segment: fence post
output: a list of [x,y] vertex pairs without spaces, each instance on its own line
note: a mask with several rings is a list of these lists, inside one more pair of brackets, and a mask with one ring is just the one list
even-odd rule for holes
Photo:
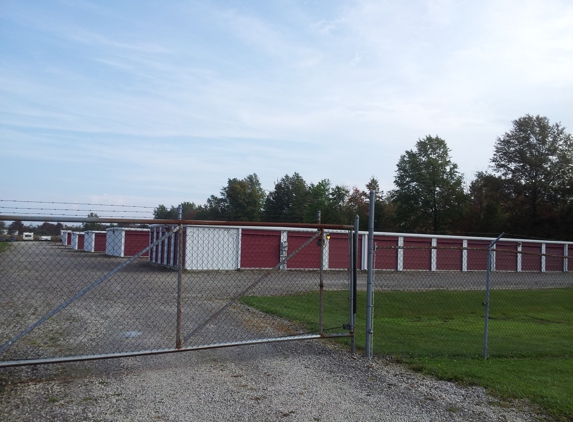
[[488,248],[486,275],[486,298],[484,303],[485,307],[484,337],[483,346],[483,353],[484,359],[487,359],[488,347],[488,340],[489,318],[489,310],[490,288],[490,277],[492,262],[492,251],[498,240],[504,235],[503,231],[495,240],[491,242]]
[[[182,345],[182,284],[183,262],[183,229],[182,224],[179,224],[178,245],[178,271],[177,294],[177,311],[176,346],[177,349],[181,349]],[[178,220],[182,220],[182,205],[179,205],[178,210]]]
[[358,256],[359,225],[359,216],[355,214],[354,230],[351,245],[351,269],[352,273],[351,275],[350,298],[350,331],[352,335],[351,340],[351,353],[354,354],[356,342],[355,341],[356,312],[357,306],[357,278]]
[[365,345],[366,351],[365,355],[368,359],[372,358],[373,338],[373,269],[374,261],[373,263],[374,251],[374,235],[373,237],[374,221],[375,195],[374,189],[370,191],[369,222],[368,247],[367,282],[367,298],[366,321],[366,343]]
[[318,242],[320,249],[320,255],[319,286],[319,333],[322,337],[323,333],[323,320],[324,298],[324,280],[323,276],[324,260],[325,236],[324,228],[320,228],[320,238]]

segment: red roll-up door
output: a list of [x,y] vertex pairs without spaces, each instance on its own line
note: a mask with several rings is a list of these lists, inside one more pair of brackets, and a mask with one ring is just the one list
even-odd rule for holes
[[436,268],[438,271],[447,270],[453,270],[462,271],[462,263],[463,255],[462,250],[463,244],[463,240],[453,239],[437,239]]
[[546,258],[545,271],[563,271],[563,260],[564,246],[556,244],[546,244],[546,254],[547,254]]
[[[297,254],[287,262],[287,268],[294,269],[320,269],[320,261],[321,247],[317,245],[319,238],[314,240]],[[289,254],[296,250],[310,238],[316,234],[313,232],[288,232],[288,252]]]
[[431,270],[431,238],[410,238],[404,237],[404,261],[403,270]]
[[[126,230],[125,235],[124,256],[132,256],[138,253],[144,249],[149,245],[149,231],[130,231]],[[143,256],[148,256],[148,251]]]
[[78,234],[78,238],[77,241],[78,245],[77,249],[80,250],[84,250],[84,242],[85,238],[83,237],[86,236],[82,233],[83,234]]
[[375,252],[374,267],[376,269],[397,270],[398,264],[397,265],[398,259],[398,237],[394,236],[376,236],[375,234],[374,239]]
[[329,246],[329,259],[328,268],[335,269],[348,269],[350,265],[350,243],[352,239],[346,234],[340,234],[336,233],[330,235]]
[[470,271],[487,271],[487,254],[488,256],[487,248],[491,242],[485,241],[476,241],[468,240],[467,263],[467,269]]
[[[280,262],[280,255],[281,231],[251,230],[243,230],[241,238],[241,268],[273,268]],[[287,265],[289,267],[290,261]]]
[[501,241],[496,244],[495,263],[495,267],[496,271],[517,271],[517,255],[516,253],[518,244],[515,242],[505,242]]
[[527,244],[523,242],[522,249],[522,263],[521,267],[522,271],[541,271],[541,244],[531,243]]
[[105,252],[106,250],[106,233],[94,233],[94,252]]

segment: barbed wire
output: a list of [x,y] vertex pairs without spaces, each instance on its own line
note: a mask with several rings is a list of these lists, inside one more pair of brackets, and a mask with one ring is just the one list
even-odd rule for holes
[[90,206],[95,206],[118,207],[141,208],[151,209],[155,209],[155,207],[134,205],[109,204],[86,203],[68,202],[46,201],[17,200],[4,199],[0,199],[0,202],[28,203],[47,204],[75,205]]
[[[0,206],[0,209],[26,210],[50,211],[67,211],[78,212],[83,210],[76,209],[56,208],[40,208],[18,207]],[[86,209],[85,211],[93,212],[98,212],[121,213],[138,213],[149,214],[150,211],[126,210],[102,210]]]
[[[64,222],[66,217],[70,217],[89,218],[84,214],[66,214],[44,213],[19,212],[18,215],[30,215],[40,217],[47,216],[45,217],[52,216],[61,217]],[[143,217],[139,216],[127,215],[122,215],[121,218],[130,219],[140,219]],[[118,216],[105,215],[101,215],[96,218],[103,218],[101,219],[110,218],[117,218]],[[4,212],[0,212],[0,215],[11,215]],[[152,215],[151,213],[148,215]]]

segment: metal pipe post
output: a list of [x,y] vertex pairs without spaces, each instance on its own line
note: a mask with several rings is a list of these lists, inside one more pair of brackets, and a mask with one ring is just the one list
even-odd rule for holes
[[351,243],[351,268],[352,272],[351,276],[350,297],[350,332],[352,336],[351,339],[351,353],[354,354],[356,348],[355,335],[356,320],[357,298],[357,271],[358,263],[357,256],[358,258],[359,220],[359,216],[356,214],[355,219],[353,235]]
[[320,277],[319,286],[319,333],[322,337],[323,333],[323,318],[324,296],[324,281],[323,276],[324,258],[325,238],[325,234],[324,229],[321,229],[320,232],[319,247],[320,245],[320,262],[319,279]]
[[489,312],[490,290],[490,277],[492,262],[491,256],[493,247],[504,234],[503,231],[488,247],[487,265],[486,278],[486,298],[484,303],[485,307],[484,337],[483,348],[483,353],[484,359],[487,359],[488,351],[488,341],[489,319]]
[[374,231],[374,221],[375,199],[375,191],[371,189],[370,194],[369,221],[368,247],[367,282],[367,298],[366,321],[366,342],[365,346],[366,350],[365,356],[370,359],[372,358],[373,338],[373,287],[374,243],[373,233]]
[[[177,312],[176,345],[176,349],[182,349],[182,287],[183,265],[183,228],[182,224],[179,225],[178,244],[178,270],[177,293]],[[178,218],[181,222],[182,218],[182,205],[179,205],[178,210]]]

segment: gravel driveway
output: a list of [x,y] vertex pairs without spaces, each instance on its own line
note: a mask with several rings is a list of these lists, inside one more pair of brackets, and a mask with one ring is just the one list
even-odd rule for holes
[[[175,421],[211,420],[380,421],[537,421],[540,417],[521,403],[506,403],[489,396],[480,388],[462,388],[452,383],[436,381],[379,358],[369,361],[323,341],[308,341],[257,345],[154,356],[30,367],[0,369],[0,421],[34,421],[43,420],[76,421],[158,420]],[[88,340],[102,329],[116,352],[121,342],[132,339],[109,336],[112,329],[121,333],[131,327],[118,324],[124,319],[113,318],[116,304],[148,302],[154,308],[128,307],[129,321],[148,320],[146,329],[159,339],[161,315],[171,321],[173,310],[163,308],[163,300],[173,304],[173,273],[139,263],[120,279],[122,284],[111,284],[100,292],[97,300],[91,298],[52,322],[56,331],[39,332],[40,348],[34,346],[34,353],[59,351],[62,345],[47,342],[53,334],[78,333]],[[65,296],[90,283],[101,273],[115,267],[117,259],[79,253],[59,248],[45,248],[33,259],[22,259],[15,272],[3,263],[3,312],[35,309],[46,302],[47,310],[60,300],[56,294]],[[384,280],[386,289],[402,289],[439,288],[448,281],[443,274],[420,274],[422,281],[411,284],[407,275],[377,273],[377,282]],[[214,285],[226,286],[225,295],[240,291],[250,273],[237,273],[242,278],[236,278],[231,290],[228,282],[219,283],[211,276],[207,291],[202,290],[204,285],[190,274],[185,278],[193,288],[191,297],[207,304],[206,293],[213,301]],[[316,288],[314,279],[299,272],[281,273],[282,284],[270,283],[266,287],[281,286],[281,294],[287,286],[297,286],[297,292]],[[251,317],[239,309],[231,312],[223,324],[238,334],[252,330]],[[348,280],[342,271],[327,274],[327,283],[334,288],[344,288]],[[7,301],[8,293],[24,292],[28,307]],[[472,282],[481,283],[482,275],[465,275],[463,284],[472,289]],[[7,322],[24,326],[30,321],[17,321],[11,316]],[[126,290],[126,283],[136,283],[137,289]],[[59,268],[53,267],[54,254],[58,256]],[[451,273],[451,280],[459,280],[460,274]],[[20,279],[30,283],[25,291]],[[265,294],[277,294],[271,290],[265,290]],[[562,279],[550,281],[560,285]],[[267,325],[270,332],[278,328]],[[34,320],[33,311],[27,319]],[[146,314],[152,308],[155,314]]]
[[323,342],[305,342],[279,343],[139,358],[130,358],[53,366],[26,367],[0,370],[0,420],[7,421],[196,421],[268,421],[281,420],[304,421],[533,421],[541,418],[521,403],[506,403],[487,395],[481,387],[463,388],[453,383],[435,380],[410,371],[401,366],[378,358],[370,361]]

